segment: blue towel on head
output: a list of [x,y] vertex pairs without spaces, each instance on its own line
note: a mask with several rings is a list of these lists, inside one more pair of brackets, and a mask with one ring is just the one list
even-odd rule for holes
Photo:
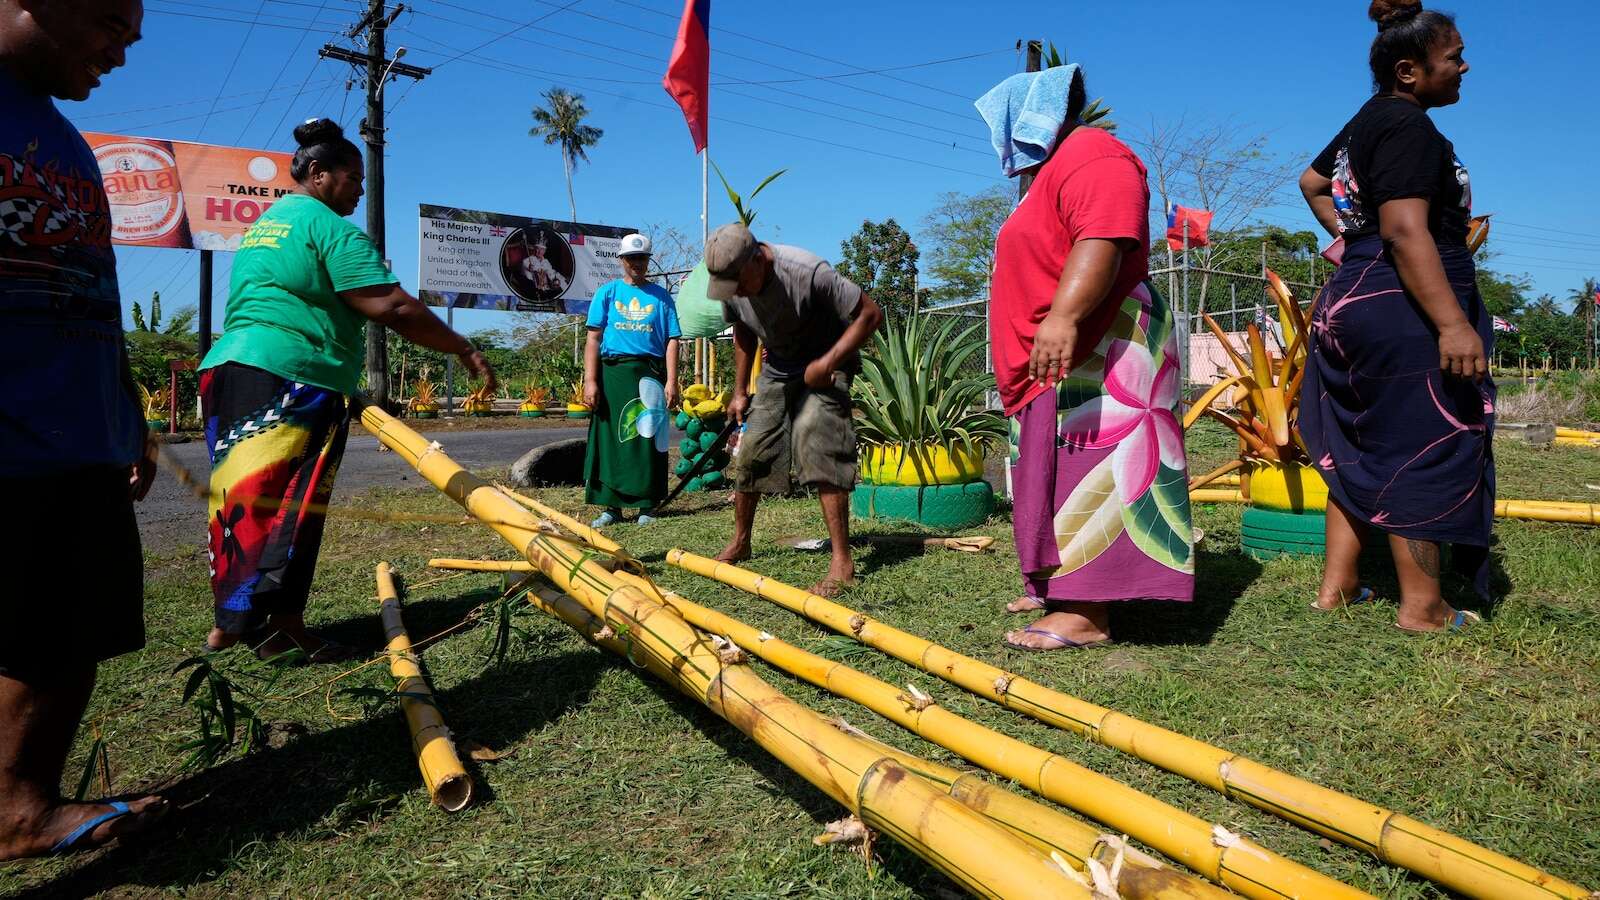
[[1070,107],[1073,83],[1082,79],[1081,68],[1074,64],[1011,76],[979,98],[974,104],[990,127],[992,143],[998,154],[1003,172],[1009,177],[1024,169],[1040,164],[1049,157],[1064,124],[1077,116],[1082,110]]

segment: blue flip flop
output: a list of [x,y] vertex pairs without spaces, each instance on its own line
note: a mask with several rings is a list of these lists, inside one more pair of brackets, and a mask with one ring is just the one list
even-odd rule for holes
[[1414,634],[1431,634],[1455,632],[1470,627],[1482,624],[1483,620],[1480,614],[1467,610],[1456,610],[1446,623],[1444,629],[1438,631],[1407,628],[1396,622],[1395,627],[1403,631]]
[[1007,646],[1019,650],[1034,652],[1051,652],[1064,649],[1088,649],[1108,645],[1113,642],[1107,639],[1085,642],[1078,642],[1045,629],[1029,626],[1022,629],[1023,633],[1046,637],[1058,643],[1055,647],[1034,647],[1015,643],[1008,638],[1004,642]]
[[99,815],[81,824],[51,848],[50,853],[54,855],[67,853],[77,849],[75,845],[102,824],[132,813],[131,807],[123,801],[110,800],[105,803],[112,807],[113,811]]
[[1310,605],[1312,609],[1319,612],[1333,612],[1347,607],[1374,601],[1376,597],[1375,592],[1365,586],[1359,586],[1356,595],[1339,606],[1329,608],[1321,607],[1314,599]]

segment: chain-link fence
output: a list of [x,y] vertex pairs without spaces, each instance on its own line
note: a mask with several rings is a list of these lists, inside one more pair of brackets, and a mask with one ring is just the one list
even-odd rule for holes
[[[1262,331],[1270,352],[1285,353],[1291,336],[1283,333],[1276,303],[1264,275],[1233,272],[1181,265],[1152,270],[1151,279],[1157,289],[1166,294],[1177,315],[1179,326],[1179,354],[1184,384],[1212,384],[1232,368],[1221,339],[1212,333],[1200,317],[1207,313],[1223,331],[1235,352],[1246,353],[1244,331],[1252,322]],[[1284,280],[1285,284],[1298,304],[1307,305],[1321,288],[1320,284]]]

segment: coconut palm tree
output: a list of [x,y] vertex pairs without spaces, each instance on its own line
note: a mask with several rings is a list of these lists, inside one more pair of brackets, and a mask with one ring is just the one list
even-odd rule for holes
[[545,145],[558,145],[563,158],[572,222],[578,221],[572,187],[573,171],[578,161],[588,161],[587,148],[594,146],[603,135],[603,130],[583,123],[588,113],[583,96],[558,87],[553,87],[541,95],[546,99],[547,106],[533,108],[532,115],[536,124],[529,132],[530,137],[543,138]]

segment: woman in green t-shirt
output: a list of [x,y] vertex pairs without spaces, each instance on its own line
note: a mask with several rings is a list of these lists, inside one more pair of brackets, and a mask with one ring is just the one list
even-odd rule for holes
[[246,638],[263,659],[299,649],[314,663],[346,658],[351,651],[308,632],[303,618],[322,535],[326,507],[348,433],[349,396],[357,391],[364,357],[366,321],[376,322],[425,347],[458,355],[466,370],[493,389],[496,377],[481,353],[400,286],[369,237],[349,220],[363,194],[364,165],[359,150],[333,121],[319,118],[294,129],[298,148],[290,168],[300,190],[278,199],[244,235],[233,266],[223,332],[201,366],[200,392],[212,465],[208,539],[216,619],[205,649],[218,651]]

